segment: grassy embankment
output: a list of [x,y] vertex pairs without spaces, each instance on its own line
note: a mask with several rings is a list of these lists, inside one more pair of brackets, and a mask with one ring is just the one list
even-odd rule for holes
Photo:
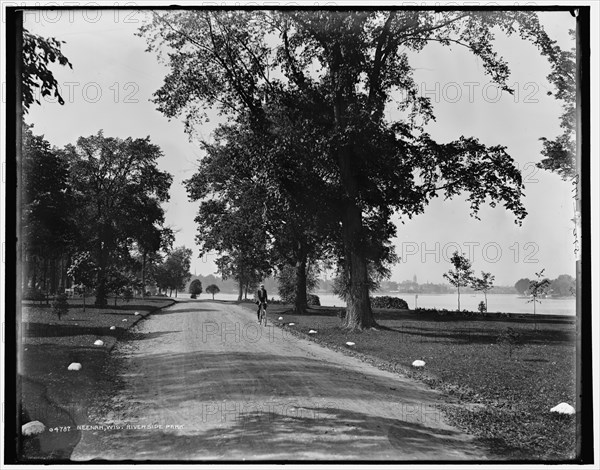
[[[477,436],[493,448],[497,454],[506,459],[532,459],[567,460],[575,457],[576,420],[575,416],[560,416],[548,410],[562,401],[575,406],[575,355],[576,335],[574,318],[538,316],[535,325],[531,316],[514,314],[509,318],[440,315],[433,312],[419,313],[403,310],[374,309],[380,329],[353,332],[342,329],[339,315],[343,309],[324,307],[311,308],[307,315],[293,315],[289,306],[270,304],[268,315],[271,322],[331,348],[356,356],[379,367],[414,377],[445,393],[449,399],[443,410],[452,423]],[[426,361],[425,370],[414,370],[411,365],[416,358]],[[355,346],[347,347],[345,342],[354,342]],[[310,329],[316,330],[317,334],[307,334]],[[254,310],[254,305],[242,304]]]
[[[17,454],[25,461],[67,460],[80,435],[75,426],[89,423],[87,411],[93,398],[102,388],[114,386],[107,359],[110,351],[118,340],[138,321],[156,310],[172,304],[174,300],[161,298],[142,299],[134,299],[129,302],[118,301],[116,307],[111,300],[103,309],[87,305],[84,312],[81,299],[70,299],[68,313],[59,320],[50,306],[40,305],[36,302],[25,302],[22,312],[22,339],[20,343],[21,365],[17,384],[20,389],[19,411],[22,423],[37,420],[46,425],[46,431],[37,437],[23,437]],[[82,363],[81,371],[69,371],[68,366],[73,362]],[[96,340],[104,341],[102,346],[93,345]],[[94,298],[85,300],[93,303]]]

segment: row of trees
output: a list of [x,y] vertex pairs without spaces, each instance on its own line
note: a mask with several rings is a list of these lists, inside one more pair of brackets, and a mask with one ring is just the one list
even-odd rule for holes
[[487,297],[487,293],[494,287],[493,283],[496,277],[490,273],[481,271],[481,277],[476,277],[471,267],[472,263],[465,255],[455,251],[452,256],[450,261],[454,268],[443,275],[444,278],[448,280],[451,285],[457,288],[458,302],[458,311],[460,311],[460,288],[470,286],[473,290],[483,292],[485,300],[485,311],[488,311]]
[[[430,98],[419,95],[407,53],[418,53],[430,42],[464,47],[478,57],[491,80],[510,93],[508,64],[493,51],[494,32],[516,33],[535,44],[553,65],[564,59],[555,43],[547,37],[534,12],[508,11],[350,11],[304,10],[262,11],[172,10],[154,14],[139,32],[170,71],[154,97],[159,110],[169,118],[182,117],[191,136],[206,117],[206,109],[215,108],[229,119],[217,128],[212,142],[203,144],[206,155],[200,162],[198,172],[185,183],[191,200],[199,202],[197,242],[202,254],[213,250],[221,254],[216,264],[222,276],[236,278],[241,293],[276,268],[282,273],[294,269],[296,311],[305,311],[308,269],[323,261],[335,264],[339,272],[337,289],[347,301],[346,327],[367,328],[375,325],[368,295],[397,259],[390,241],[397,233],[390,216],[397,211],[405,218],[420,214],[434,197],[466,194],[474,217],[483,203],[503,204],[519,224],[527,213],[521,201],[523,186],[520,173],[502,145],[486,146],[476,138],[462,136],[453,142],[437,143],[423,128],[435,116]],[[396,122],[385,119],[395,96],[399,96]]]
[[22,215],[25,289],[52,294],[63,292],[74,284],[82,286],[84,290],[94,289],[97,305],[105,305],[109,292],[117,295],[136,289],[144,295],[148,281],[154,281],[160,289],[180,290],[189,276],[191,250],[180,248],[172,250],[174,237],[171,229],[164,226],[164,211],[161,204],[168,201],[172,175],[158,169],[156,162],[163,154],[159,147],[151,143],[149,137],[136,139],[131,138],[123,139],[106,137],[101,130],[95,135],[79,138],[76,144],[59,149],[54,147],[42,136],[35,135],[31,126],[24,125],[23,140],[23,196]]

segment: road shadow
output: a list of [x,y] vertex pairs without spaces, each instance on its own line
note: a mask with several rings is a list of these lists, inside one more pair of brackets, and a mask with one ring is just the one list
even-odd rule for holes
[[176,314],[184,313],[209,312],[216,312],[216,309],[198,308],[185,308],[179,309],[181,308],[172,307],[163,309],[153,312],[151,316],[160,316]]
[[[150,382],[135,388],[140,400],[153,400],[156,391],[175,403],[193,401],[205,402],[220,398],[238,402],[251,401],[257,397],[280,397],[311,396],[324,385],[335,385],[335,397],[343,399],[348,398],[369,400],[378,391],[392,391],[399,404],[427,401],[432,402],[439,400],[440,394],[429,389],[416,387],[413,383],[375,373],[362,372],[357,380],[356,372],[349,372],[342,365],[317,359],[311,359],[304,356],[284,356],[262,353],[240,352],[194,352],[190,353],[169,353],[135,357],[135,368],[152,372]],[[228,335],[229,340],[234,341],[234,335]]]
[[111,458],[131,459],[135,460],[156,459],[199,461],[216,459],[229,460],[292,460],[305,459],[329,461],[350,460],[414,461],[425,462],[430,461],[481,460],[488,449],[452,429],[437,429],[418,416],[401,419],[370,415],[366,413],[342,409],[334,406],[324,407],[300,407],[284,407],[276,411],[260,410],[235,412],[232,407],[227,414],[205,416],[203,430],[184,429],[180,432],[164,430],[130,429],[113,431],[109,441]]
[[[195,352],[156,354],[136,357],[123,376],[120,395],[130,397],[123,423],[128,421],[128,416],[143,417],[160,409],[161,429],[122,429],[103,434],[102,441],[110,458],[129,459],[258,459],[267,458],[282,459],[305,458],[310,455],[327,460],[329,455],[345,453],[343,442],[347,444],[347,456],[352,459],[449,460],[481,456],[484,452],[461,433],[451,429],[441,430],[440,394],[410,382],[366,370],[350,371],[338,364],[302,356],[283,356],[257,352]],[[359,411],[362,403],[366,405],[377,402],[373,413]],[[164,429],[166,425],[184,425],[180,431]]]

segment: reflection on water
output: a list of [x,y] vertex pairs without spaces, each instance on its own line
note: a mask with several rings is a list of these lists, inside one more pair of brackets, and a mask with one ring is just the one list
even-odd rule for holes
[[[386,294],[378,293],[374,296],[387,295],[404,299],[412,310],[416,306],[422,308],[434,308],[452,310],[457,310],[457,294],[419,294],[416,299],[414,293],[392,293]],[[488,294],[488,312],[523,313],[533,314],[533,304],[526,298],[510,294]],[[576,301],[574,297],[556,299],[543,299],[536,306],[536,314],[565,315],[576,315]],[[481,294],[469,294],[461,294],[460,301],[462,310],[477,311],[478,305],[485,297]],[[342,307],[346,304],[338,297],[330,293],[318,293],[321,305]],[[233,301],[237,300],[237,294],[231,293],[220,293],[215,296],[215,300],[224,300]],[[211,300],[212,296],[204,293],[199,296],[199,300]],[[190,298],[189,294],[178,293],[178,298]],[[269,298],[279,299],[278,295],[269,294]]]

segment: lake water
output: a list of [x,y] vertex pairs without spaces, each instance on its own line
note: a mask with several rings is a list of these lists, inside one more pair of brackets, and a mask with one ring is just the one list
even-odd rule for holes
[[[388,295],[404,299],[408,304],[410,309],[415,309],[415,301],[417,307],[453,310],[457,309],[457,294],[419,294],[417,300],[414,293],[393,293],[391,294],[375,294],[375,296]],[[533,314],[533,304],[527,302],[528,299],[510,294],[488,294],[488,312],[525,313]],[[536,306],[536,313],[552,315],[576,315],[576,301],[575,297],[556,299],[543,299]],[[484,300],[484,296],[480,294],[468,294],[460,294],[461,308],[471,311],[477,311],[479,302]],[[319,293],[321,305],[342,307],[346,304],[338,297],[333,294]],[[237,300],[237,294],[220,293],[215,296],[215,300]],[[212,299],[211,295],[203,293],[198,299]],[[179,298],[189,298],[189,294],[179,293]],[[278,300],[279,296],[269,296]]]

